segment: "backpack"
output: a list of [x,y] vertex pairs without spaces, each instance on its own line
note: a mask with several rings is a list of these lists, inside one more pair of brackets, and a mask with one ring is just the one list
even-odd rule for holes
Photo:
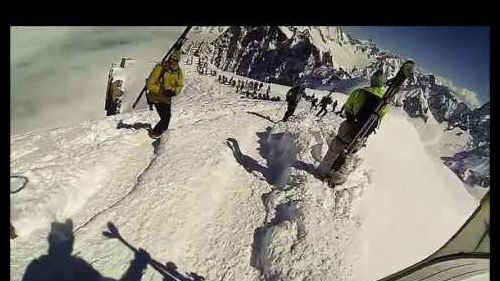
[[[374,94],[364,89],[360,89],[360,94],[363,94],[364,98],[364,102],[359,109],[356,115],[354,116],[348,116],[348,119],[350,119],[356,123],[360,125],[364,124],[375,111],[376,108],[380,103],[382,99]],[[371,132],[376,126],[375,124],[373,129],[372,127],[370,130]],[[379,122],[375,123],[376,124]]]

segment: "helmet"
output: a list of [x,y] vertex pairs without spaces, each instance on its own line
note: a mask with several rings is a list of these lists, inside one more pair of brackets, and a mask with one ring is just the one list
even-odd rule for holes
[[371,78],[370,83],[370,87],[380,87],[384,86],[387,80],[387,78],[383,71],[383,69],[379,69],[375,72],[374,72]]
[[176,60],[176,61],[180,61],[181,57],[181,52],[178,48],[176,51],[175,49],[169,57],[169,59]]

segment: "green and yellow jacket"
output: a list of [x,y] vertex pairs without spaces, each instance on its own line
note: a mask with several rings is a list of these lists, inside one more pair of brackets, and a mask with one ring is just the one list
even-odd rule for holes
[[[357,116],[360,114],[360,110],[369,103],[374,103],[379,101],[383,96],[385,92],[385,87],[366,87],[364,88],[360,88],[353,91],[350,95],[344,106],[344,110],[347,116]],[[384,106],[380,114],[381,119],[386,113],[387,111],[387,106]]]
[[146,86],[148,90],[147,98],[150,103],[156,104],[160,103],[167,104],[171,104],[172,95],[178,95],[181,93],[183,86],[183,81],[184,79],[182,71],[180,68],[173,70],[167,70],[159,63],[153,70],[149,76],[146,81]]

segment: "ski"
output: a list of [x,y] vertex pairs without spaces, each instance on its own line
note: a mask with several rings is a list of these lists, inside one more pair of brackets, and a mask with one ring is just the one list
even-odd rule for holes
[[378,105],[375,108],[373,112],[352,140],[348,145],[344,151],[345,155],[349,155],[353,152],[357,145],[359,141],[365,139],[368,135],[371,129],[379,119],[379,116],[383,108],[392,101],[398,91],[406,79],[410,77],[413,73],[413,70],[415,65],[415,61],[407,60],[401,67],[394,78],[393,78],[386,82],[389,86]]
[[[168,59],[168,58],[174,49],[180,49],[187,39],[187,35],[190,30],[193,27],[188,25],[180,36],[172,46],[164,57],[162,58],[161,63]],[[144,85],[139,95],[136,99],[132,107],[133,108],[135,108],[140,100],[142,96],[143,96],[147,89],[146,85]],[[152,106],[150,104],[150,110],[152,110]]]

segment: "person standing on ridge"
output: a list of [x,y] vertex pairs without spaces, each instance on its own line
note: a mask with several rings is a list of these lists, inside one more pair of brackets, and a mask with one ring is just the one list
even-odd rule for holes
[[170,122],[171,114],[171,105],[172,97],[179,95],[182,90],[184,81],[183,73],[179,66],[179,62],[181,57],[181,50],[174,50],[167,60],[156,66],[146,81],[148,99],[155,107],[160,117],[160,120],[149,133],[150,137],[157,139],[167,130]]
[[[330,96],[332,92],[326,96],[322,97],[321,101],[320,99],[320,104],[321,108],[319,112],[315,115],[320,118],[327,114],[327,106],[332,103],[332,100]],[[323,112],[323,113],[320,117],[319,115]]]
[[287,92],[285,101],[286,100],[288,104],[287,110],[282,120],[284,122],[286,122],[290,116],[292,116],[299,102],[303,95],[305,95],[305,86],[297,84],[291,88],[291,89]]
[[387,111],[387,107],[384,107],[379,116],[378,123],[376,123],[370,128],[366,138],[356,143],[352,154],[346,155],[345,150],[350,143],[356,136],[381,100],[385,93],[386,76],[380,68],[372,76],[370,82],[370,87],[360,88],[353,91],[349,96],[343,107],[343,111],[346,117],[339,127],[336,138],[331,142],[324,158],[318,167],[316,171],[319,177],[323,179],[329,179],[332,184],[337,185],[343,184],[346,180],[354,165],[354,156],[363,145],[367,138],[376,128]]

